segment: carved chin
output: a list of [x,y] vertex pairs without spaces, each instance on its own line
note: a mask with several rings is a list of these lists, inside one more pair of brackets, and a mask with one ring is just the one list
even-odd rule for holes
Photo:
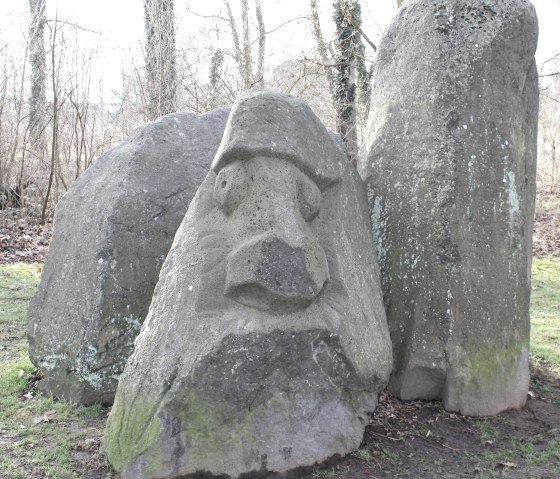
[[325,253],[319,244],[311,240],[293,247],[286,241],[274,235],[265,235],[251,239],[232,252],[227,258],[225,292],[227,296],[242,304],[262,310],[283,313],[304,309],[314,302],[329,279],[329,272]]

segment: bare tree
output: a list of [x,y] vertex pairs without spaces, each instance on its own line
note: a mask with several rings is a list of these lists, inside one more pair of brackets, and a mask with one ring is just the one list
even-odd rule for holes
[[556,77],[541,93],[539,115],[539,157],[537,175],[538,173],[538,184],[541,189],[549,193],[554,193],[560,191],[560,77]]
[[228,1],[224,0],[224,4],[227,12],[229,25],[231,32],[234,49],[234,58],[240,74],[241,85],[239,93],[256,85],[262,85],[264,82],[264,66],[266,35],[260,0],[255,0],[255,14],[257,22],[259,35],[258,41],[257,68],[255,75],[253,72],[253,63],[251,35],[249,21],[249,7],[248,0],[241,0],[242,16],[242,27],[243,43],[242,48],[239,39],[237,25]]
[[52,102],[51,137],[51,142],[50,165],[46,192],[44,196],[40,220],[42,225],[46,222],[47,216],[47,208],[53,186],[53,182],[55,175],[57,161],[58,143],[58,123],[60,104],[60,60],[56,56],[56,51],[58,28],[58,20],[53,21],[51,51],[50,57],[51,63],[51,84],[53,97]]
[[145,58],[148,119],[153,120],[165,114],[176,111],[177,80],[174,23],[174,0],[144,0],[144,5],[146,40]]
[[[46,147],[45,130],[47,122],[46,79],[46,57],[44,37],[44,31],[46,23],[45,11],[46,7],[46,0],[29,0],[31,18],[29,28],[29,60],[31,69],[28,125],[29,133],[28,150],[33,158],[42,161],[46,153]],[[18,182],[21,190],[25,181],[22,168]]]

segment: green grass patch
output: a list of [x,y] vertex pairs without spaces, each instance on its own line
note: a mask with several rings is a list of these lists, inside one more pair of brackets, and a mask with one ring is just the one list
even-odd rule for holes
[[[105,411],[101,406],[78,407],[40,394],[34,388],[33,380],[35,369],[28,356],[26,333],[26,317],[29,300],[35,292],[40,279],[39,265],[17,263],[0,266],[0,398],[0,477],[8,477],[12,479],[35,477],[47,477],[51,479],[77,479],[84,476],[80,463],[72,459],[73,453],[88,433],[96,438],[101,434]],[[103,463],[103,459],[96,451],[94,455],[98,465]]]
[[483,420],[478,423],[479,431],[480,429],[481,440],[484,445],[487,441],[492,441],[500,437],[500,432],[492,425],[490,421],[486,420]]
[[560,366],[560,260],[554,259],[540,259],[536,258],[533,260],[532,277],[531,314],[531,350],[532,354],[543,358]]
[[[0,325],[7,324],[11,324],[24,325],[26,321],[26,314],[28,302],[35,291],[40,279],[40,266],[37,264],[14,263],[0,266]],[[0,334],[1,341],[3,330]]]

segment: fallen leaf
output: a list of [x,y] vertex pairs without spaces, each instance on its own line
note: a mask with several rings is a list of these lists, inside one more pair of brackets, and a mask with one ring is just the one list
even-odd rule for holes
[[51,422],[54,418],[56,411],[52,410],[48,410],[50,411],[47,411],[41,416],[36,417],[32,419],[33,424],[37,424],[45,422],[46,423]]
[[511,462],[499,462],[497,465],[500,467],[514,468],[518,468],[519,466],[518,464]]
[[28,399],[32,399],[33,397],[33,393],[34,392],[30,391],[23,395],[24,398]]

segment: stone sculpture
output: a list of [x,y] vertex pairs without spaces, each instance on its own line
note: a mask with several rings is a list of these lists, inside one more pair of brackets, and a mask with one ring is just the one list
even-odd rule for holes
[[38,292],[30,303],[28,331],[31,359],[44,373],[39,387],[43,392],[79,404],[112,403],[119,375],[133,348],[133,342],[147,313],[159,271],[191,199],[207,173],[224,131],[229,109],[221,109],[199,116],[189,113],[171,114],[138,129],[129,140],[102,155],[73,185],[57,206],[52,240]]
[[474,1],[448,0],[411,0],[403,5],[382,39],[376,60],[370,117],[358,170],[366,183],[381,272],[384,295],[395,361],[389,389],[401,399],[443,399],[446,409],[482,417],[524,405],[528,391],[529,305],[532,225],[534,206],[538,89],[534,55],[537,42],[537,18],[532,4],[525,0]]
[[104,440],[109,460],[124,479],[196,477],[230,477],[288,471],[318,463],[336,455],[344,455],[359,447],[367,421],[389,376],[392,359],[363,185],[358,175],[318,119],[303,102],[290,96],[266,92],[247,92],[235,104],[211,170],[191,204],[164,265],[147,318],[120,381]]

